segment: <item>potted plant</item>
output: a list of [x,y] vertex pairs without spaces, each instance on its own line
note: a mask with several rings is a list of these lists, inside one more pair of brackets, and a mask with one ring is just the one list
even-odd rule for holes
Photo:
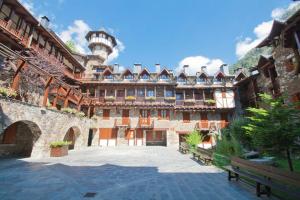
[[16,98],[17,96],[17,92],[11,88],[0,87],[0,96],[11,98]]
[[125,100],[129,100],[132,101],[136,100],[136,97],[134,96],[129,96],[125,97]]
[[50,143],[50,147],[51,149],[50,153],[50,157],[60,157],[68,155],[68,147],[71,143],[72,142],[64,141],[57,141]]
[[175,101],[176,99],[177,98],[173,96],[171,97],[165,97],[165,100],[168,101]]
[[114,101],[115,99],[115,97],[113,96],[106,96],[105,99],[107,101]]
[[152,96],[144,98],[149,101],[155,101],[156,99],[156,97]]
[[204,101],[206,105],[212,106],[215,105],[216,101],[212,99],[208,99]]

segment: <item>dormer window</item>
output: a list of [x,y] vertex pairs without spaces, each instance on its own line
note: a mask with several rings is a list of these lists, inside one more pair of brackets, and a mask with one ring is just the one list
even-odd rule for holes
[[221,83],[225,81],[225,77],[223,73],[220,72],[215,78],[215,81],[213,82],[220,83]]
[[123,74],[124,79],[127,80],[133,80],[134,76],[133,75],[129,69],[127,69]]
[[160,72],[159,77],[159,79],[165,81],[169,80],[170,76],[169,77],[169,72],[165,69],[164,69]]
[[143,80],[149,80],[150,79],[150,75],[146,69],[145,69],[141,72],[140,77],[140,79]]
[[197,78],[197,82],[200,83],[206,83],[207,81],[207,77],[204,73],[202,74],[198,77]]
[[177,82],[183,84],[187,82],[187,81],[186,77],[184,73],[181,73],[178,77]]
[[96,68],[96,72],[103,72],[103,68]]
[[113,75],[111,71],[110,70],[106,70],[103,75],[104,75],[104,79],[111,80],[113,79]]

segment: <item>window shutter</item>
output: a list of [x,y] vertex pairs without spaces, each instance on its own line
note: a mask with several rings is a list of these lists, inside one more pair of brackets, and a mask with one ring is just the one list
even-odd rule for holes
[[159,121],[162,117],[161,118],[162,114],[161,111],[162,113],[162,110],[158,110],[158,117]]
[[166,116],[167,120],[170,120],[170,110],[167,110],[166,112]]

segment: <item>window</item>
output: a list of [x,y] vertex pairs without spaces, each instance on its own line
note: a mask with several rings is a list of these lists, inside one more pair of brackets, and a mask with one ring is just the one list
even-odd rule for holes
[[7,21],[9,20],[9,16],[11,11],[11,8],[5,4],[3,4],[0,15],[0,19],[3,19]]
[[160,79],[163,80],[168,80],[169,78],[169,76],[165,74],[161,74],[163,75],[160,75]]
[[110,118],[110,110],[108,109],[104,109],[103,112],[103,119],[105,120],[109,120]]
[[128,89],[127,92],[127,96],[135,96],[135,90],[133,89]]
[[173,97],[174,96],[173,91],[174,90],[166,90],[166,97]]
[[133,75],[131,74],[127,74],[129,75],[125,75],[124,78],[124,79],[128,80],[132,80],[133,79]]
[[96,72],[103,72],[103,68],[96,68]]
[[197,78],[197,82],[200,83],[205,83],[207,81],[207,77],[203,74]]
[[186,79],[185,78],[181,76],[182,77],[178,77],[178,82],[182,83],[186,82]]
[[155,96],[154,91],[153,89],[148,89],[147,92],[147,97],[154,97]]
[[146,80],[147,80],[151,77],[149,75],[145,73],[146,74],[141,75],[141,79]]
[[183,100],[183,94],[181,93],[176,93],[176,100]]
[[145,95],[145,89],[138,89],[137,92],[137,96],[140,97],[144,97]]
[[170,111],[168,110],[158,110],[158,119],[161,120],[169,120],[170,118]]
[[112,74],[107,74],[109,75],[105,75],[104,78],[107,79],[112,80],[113,78]]
[[183,122],[185,123],[189,123],[190,121],[190,113],[186,112],[184,112],[182,113],[183,117]]

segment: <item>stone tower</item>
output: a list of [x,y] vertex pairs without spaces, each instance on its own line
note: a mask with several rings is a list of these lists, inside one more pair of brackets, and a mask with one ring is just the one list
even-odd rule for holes
[[98,56],[105,62],[110,54],[112,53],[114,47],[117,45],[115,37],[112,36],[104,31],[91,31],[87,33],[86,38],[89,44],[89,46],[88,46],[94,56]]

